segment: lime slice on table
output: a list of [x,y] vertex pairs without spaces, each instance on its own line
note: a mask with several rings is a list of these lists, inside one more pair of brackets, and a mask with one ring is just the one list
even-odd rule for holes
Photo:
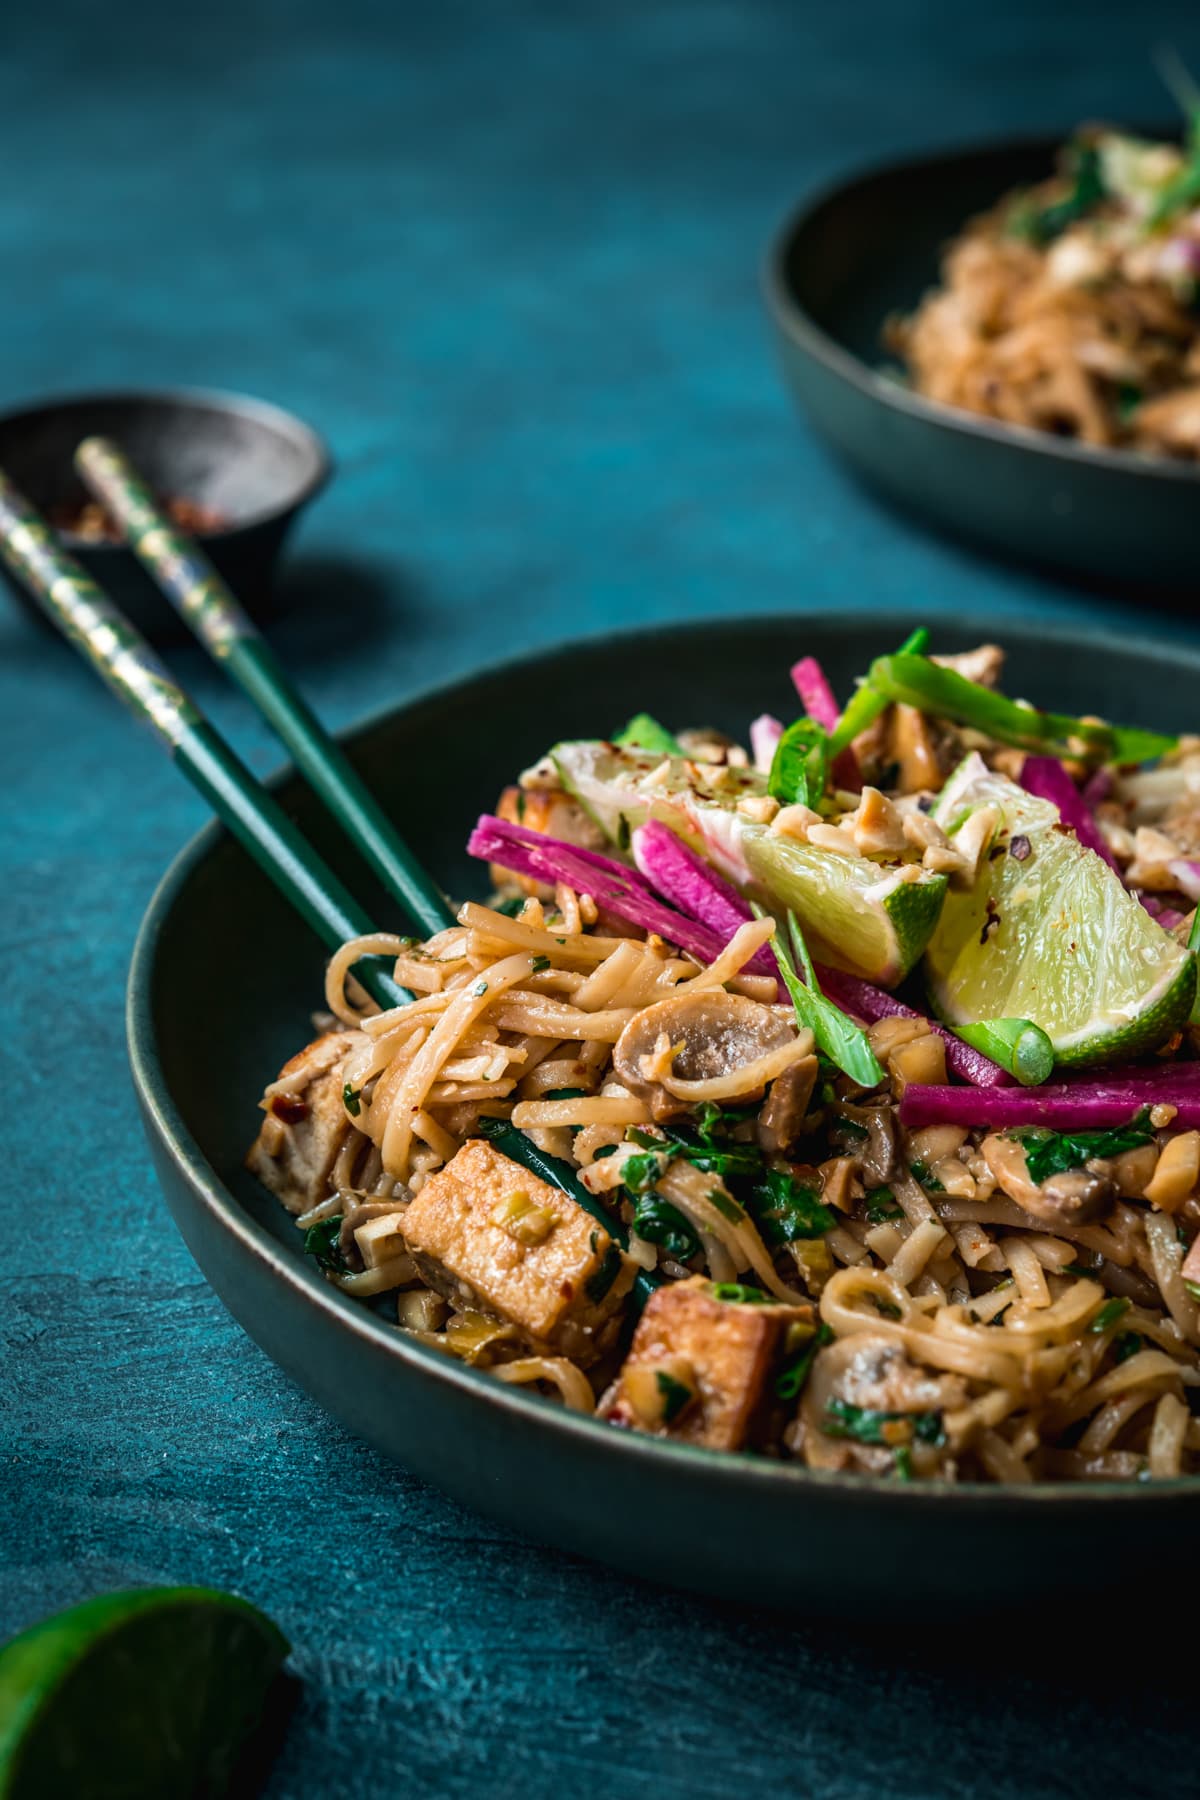
[[767,793],[766,777],[753,770],[716,767],[591,741],[559,744],[550,752],[564,784],[619,848],[627,848],[630,831],[650,817],[669,825],[741,886],[761,891],[770,905],[794,910],[815,958],[886,986],[899,981],[920,957],[941,910],[946,878],[914,867],[903,870],[778,836],[738,811],[739,800]]
[[290,1648],[286,1639],[262,1613],[234,1596],[204,1589],[167,1587],[104,1595],[37,1624],[0,1649],[0,1800],[153,1800],[222,1795],[259,1723],[269,1691]]
[[1049,1035],[1058,1064],[1080,1066],[1123,1061],[1156,1048],[1187,1022],[1196,988],[1196,960],[1156,923],[1101,858],[1062,827],[1057,807],[1030,795],[972,755],[950,777],[933,814],[943,829],[952,832],[979,806],[994,805],[1000,828],[972,892],[950,892],[926,953],[930,998],[939,1015],[950,1025],[1003,1017],[1030,1018]]

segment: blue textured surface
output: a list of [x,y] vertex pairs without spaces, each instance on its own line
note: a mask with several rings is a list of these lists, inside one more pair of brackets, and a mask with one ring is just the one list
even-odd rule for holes
[[[297,540],[279,646],[335,726],[498,652],[639,619],[839,606],[1057,614],[1192,631],[980,561],[883,511],[851,485],[793,421],[771,365],[755,270],[766,236],[799,191],[864,159],[1012,128],[1052,128],[1084,115],[1161,112],[1145,49],[1157,35],[1189,43],[1190,8],[1016,4],[972,18],[946,0],[827,7],[723,3],[391,6],[352,0],[256,0],[135,13],[77,3],[27,11],[0,70],[0,117],[9,176],[0,192],[0,402],[102,383],[208,382],[260,392],[311,417],[332,439],[341,475]],[[270,1610],[294,1640],[306,1694],[269,1792],[275,1800],[321,1795],[718,1796],[743,1787],[823,1796],[1193,1794],[1185,1746],[1195,1716],[1169,1654],[1116,1629],[1080,1657],[1070,1621],[1037,1626],[1043,1654],[971,1631],[971,1570],[963,1570],[963,1619],[914,1639],[921,1579],[844,1634],[671,1596],[525,1544],[457,1509],[344,1436],[246,1341],[202,1283],[162,1210],[140,1137],[124,1061],[121,991],[136,924],[159,872],[200,820],[200,807],[71,655],[3,601],[0,617],[7,1222],[0,1244],[5,1385],[0,1411],[0,1634],[96,1590],[129,1582],[198,1581],[234,1587]],[[178,652],[181,675],[264,769],[276,756],[191,650]]]

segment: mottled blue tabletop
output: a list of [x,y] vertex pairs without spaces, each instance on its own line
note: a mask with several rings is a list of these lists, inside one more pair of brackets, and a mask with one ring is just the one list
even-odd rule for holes
[[[74,3],[28,8],[0,66],[0,404],[94,384],[208,383],[259,392],[307,415],[330,437],[340,472],[294,542],[278,644],[335,726],[499,653],[636,620],[836,607],[1055,615],[1170,634],[1193,626],[987,562],[884,510],[857,489],[792,417],[771,362],[756,269],[767,235],[799,192],[864,160],[999,131],[1162,112],[1146,52],[1159,36],[1200,57],[1191,7],[863,0],[857,5],[611,0],[387,6],[358,0],[219,0],[146,12]],[[824,1796],[1191,1794],[1193,1711],[1171,1646],[1138,1640],[1136,1602],[1111,1594],[1111,1630],[1088,1643],[1054,1610],[1031,1624],[1029,1652],[972,1627],[971,1569],[963,1569],[960,1618],[922,1620],[920,1572],[839,1629],[670,1594],[524,1542],[456,1507],[347,1437],[246,1340],[199,1277],[161,1206],[136,1120],[123,1044],[122,989],[137,921],[166,862],[202,820],[198,803],[73,656],[0,597],[5,1231],[0,1236],[0,1332],[7,1358],[0,1414],[0,1636],[55,1607],[121,1583],[202,1582],[235,1588],[273,1613],[294,1641],[305,1693],[269,1790],[273,1800],[326,1796],[716,1796],[744,1789]],[[178,651],[179,670],[262,770],[277,756],[193,651]]]

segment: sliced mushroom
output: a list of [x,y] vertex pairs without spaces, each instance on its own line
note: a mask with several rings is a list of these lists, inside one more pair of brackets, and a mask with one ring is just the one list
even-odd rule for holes
[[1030,1177],[1024,1145],[1014,1138],[993,1134],[984,1139],[980,1152],[999,1187],[1023,1210],[1042,1222],[1062,1226],[1076,1226],[1090,1223],[1109,1212],[1117,1197],[1117,1186],[1110,1164],[1096,1158],[1084,1168],[1053,1174],[1040,1186]]
[[[679,995],[642,1009],[628,1023],[613,1049],[614,1074],[629,1090],[646,1101],[655,1120],[663,1121],[690,1111],[691,1101],[675,1096],[646,1069],[661,1061],[663,1039],[672,1051],[669,1067],[672,1081],[709,1082],[728,1078],[796,1040],[795,1026],[781,1013],[747,998],[718,989]],[[735,1095],[740,1103],[761,1099],[764,1089],[751,1078]]]
[[818,1069],[817,1056],[809,1055],[787,1069],[772,1083],[766,1100],[758,1115],[757,1134],[760,1147],[768,1155],[782,1154],[797,1140],[810,1106]]
[[896,1132],[894,1112],[888,1101],[855,1106],[844,1102],[838,1107],[838,1115],[866,1128],[867,1137],[851,1148],[851,1153],[870,1185],[876,1187],[884,1185],[891,1179],[896,1167]]

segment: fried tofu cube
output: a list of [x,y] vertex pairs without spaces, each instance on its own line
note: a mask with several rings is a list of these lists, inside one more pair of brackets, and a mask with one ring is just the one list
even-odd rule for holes
[[615,1332],[620,1306],[635,1278],[636,1268],[604,1229],[568,1195],[544,1182],[482,1140],[471,1140],[422,1186],[403,1216],[406,1243],[425,1281],[461,1309],[487,1312],[515,1326],[536,1349],[558,1352],[584,1364],[593,1360]]
[[407,1255],[407,1245],[403,1231],[403,1211],[397,1211],[374,1217],[354,1229],[353,1236],[366,1268],[377,1268],[402,1255]]
[[343,1067],[350,1050],[363,1040],[361,1032],[336,1031],[323,1034],[285,1063],[278,1079],[288,1083],[287,1091],[265,1100],[263,1125],[246,1158],[246,1167],[296,1215],[304,1213],[328,1195],[330,1173],[346,1136],[353,1127],[343,1105]]
[[795,1328],[801,1335],[814,1324],[812,1307],[721,1300],[713,1283],[699,1277],[664,1285],[652,1294],[642,1314],[627,1357],[614,1382],[600,1401],[599,1414],[616,1424],[715,1449],[738,1450],[753,1442],[757,1426],[771,1407],[770,1382]]

